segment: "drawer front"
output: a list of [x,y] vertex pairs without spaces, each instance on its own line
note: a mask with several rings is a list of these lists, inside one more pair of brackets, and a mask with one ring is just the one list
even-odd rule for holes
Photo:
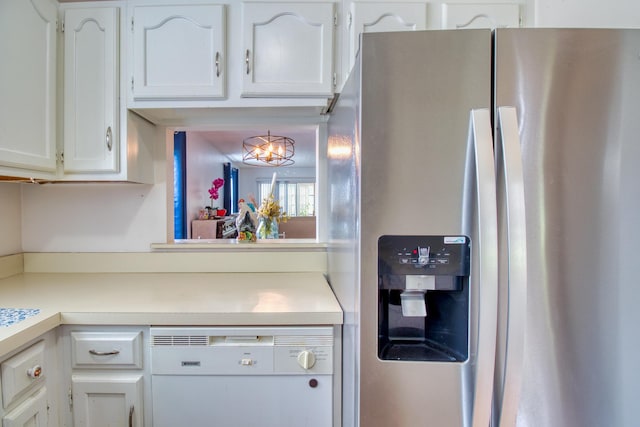
[[93,368],[142,369],[142,339],[141,332],[71,332],[71,344],[72,368],[76,369],[87,368]]
[[46,370],[44,354],[45,346],[44,341],[40,341],[8,359],[1,364],[3,406],[7,408],[30,388],[44,380]]

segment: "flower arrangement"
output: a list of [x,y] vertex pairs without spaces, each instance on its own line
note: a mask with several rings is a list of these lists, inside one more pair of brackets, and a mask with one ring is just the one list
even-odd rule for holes
[[278,224],[281,222],[286,222],[288,219],[288,215],[282,209],[278,201],[274,197],[272,193],[266,198],[265,198],[257,211],[257,215],[259,223],[257,230],[258,238],[265,239],[278,239]]
[[278,222],[286,222],[288,218],[287,214],[282,209],[279,203],[279,201],[275,200],[273,195],[269,195],[268,197],[264,199],[257,211],[258,215],[258,218],[262,218]]
[[219,197],[219,188],[223,186],[224,184],[224,179],[220,178],[218,178],[213,181],[212,182],[212,187],[208,190],[209,194],[209,198],[213,201],[213,200],[217,200]]

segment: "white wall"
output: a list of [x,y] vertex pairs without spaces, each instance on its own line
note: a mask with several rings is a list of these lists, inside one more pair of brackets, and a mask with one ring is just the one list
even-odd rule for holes
[[[151,243],[166,243],[168,231],[167,213],[169,209],[167,198],[167,144],[164,133],[158,130],[158,140],[153,141],[154,170],[155,184],[109,183],[64,183],[33,185],[22,184],[22,252],[149,252]],[[172,133],[167,133],[166,138],[173,137]]]
[[[198,217],[199,211],[213,202],[213,207],[223,208],[224,193],[223,188],[219,188],[219,198],[212,201],[209,197],[208,189],[212,187],[212,181],[218,178],[223,178],[223,164],[229,160],[223,155],[219,151],[213,143],[202,138],[199,133],[187,132],[186,139],[186,149],[187,165],[186,169],[187,181],[187,198],[187,214],[188,224],[192,220]],[[190,226],[188,226],[188,233],[187,235],[190,239]]]
[[27,185],[23,186],[23,213],[22,246],[24,252],[141,252],[150,251],[150,243],[166,242],[166,191],[164,183],[152,185],[117,183],[102,183],[100,184],[61,184]]
[[21,217],[21,184],[11,183],[0,183],[0,252],[0,256],[13,254],[22,252]]
[[636,0],[535,0],[535,26],[542,27],[601,27],[624,28],[640,28],[640,1]]

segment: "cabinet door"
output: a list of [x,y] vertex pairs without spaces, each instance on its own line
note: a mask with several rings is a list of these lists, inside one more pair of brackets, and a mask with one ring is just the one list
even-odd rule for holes
[[225,97],[225,7],[221,5],[182,5],[180,6],[138,6],[133,9],[133,95],[134,100],[208,99]]
[[331,96],[333,89],[333,48],[334,26],[334,3],[243,3],[243,38],[245,49],[245,64],[242,96]]
[[351,4],[351,8],[348,25],[349,25],[349,38],[350,42],[349,57],[350,58],[349,69],[353,66],[356,55],[359,49],[359,38],[361,33],[374,32],[413,31],[426,29],[427,25],[427,3],[391,3],[355,2]]
[[0,40],[0,165],[37,171],[56,172],[55,116],[56,90],[56,21],[57,11],[55,3],[49,0],[1,0],[0,5],[0,27],[3,35]]
[[85,172],[118,172],[118,75],[119,65],[118,32],[118,8],[94,8],[92,9],[70,9],[65,12],[64,57],[64,173]]
[[519,4],[474,4],[446,3],[442,5],[442,27],[445,29],[462,29],[485,28],[504,28],[502,27],[517,28],[520,26],[520,8]]
[[143,379],[141,375],[122,375],[113,373],[105,376],[77,375],[72,375],[72,390],[74,427],[98,427],[121,426],[137,427],[143,425],[142,390]]
[[38,392],[28,398],[17,407],[3,417],[3,427],[45,427],[48,425],[47,402],[47,395],[46,388],[42,387]]

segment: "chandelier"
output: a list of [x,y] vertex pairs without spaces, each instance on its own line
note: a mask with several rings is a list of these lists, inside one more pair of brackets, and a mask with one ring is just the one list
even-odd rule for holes
[[270,166],[274,167],[291,165],[295,163],[293,159],[295,141],[290,137],[271,135],[269,130],[267,135],[252,136],[243,140],[243,163],[248,165],[257,166]]

